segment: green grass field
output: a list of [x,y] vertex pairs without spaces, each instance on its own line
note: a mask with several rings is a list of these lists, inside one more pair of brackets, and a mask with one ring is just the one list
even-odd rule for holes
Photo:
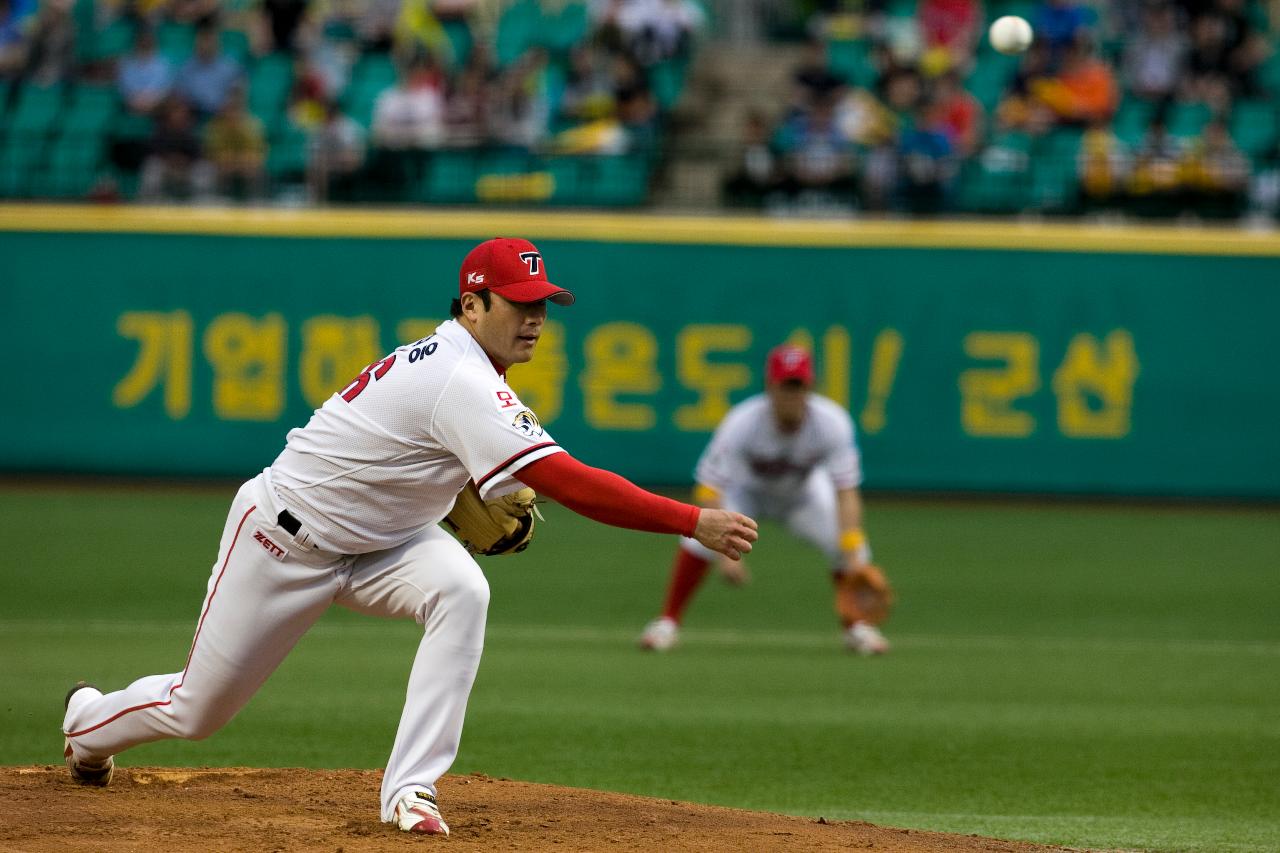
[[[681,648],[665,657],[639,654],[633,640],[660,602],[673,540],[598,527],[552,505],[535,546],[523,556],[485,561],[493,593],[488,642],[455,770],[798,814],[1092,847],[1232,851],[1280,849],[1280,511],[878,500],[870,497],[869,526],[878,555],[899,588],[900,606],[886,629],[896,649],[884,659],[858,659],[840,650],[826,576],[816,554],[769,524],[751,563],[756,582],[741,591],[710,583],[691,609]],[[57,762],[62,693],[79,676],[115,689],[138,676],[181,669],[233,487],[204,490],[9,487],[0,490],[0,525],[7,543],[0,583],[0,764]],[[151,744],[125,755],[125,764],[380,767],[390,747],[418,629],[335,610],[321,621],[239,718],[206,742]]]

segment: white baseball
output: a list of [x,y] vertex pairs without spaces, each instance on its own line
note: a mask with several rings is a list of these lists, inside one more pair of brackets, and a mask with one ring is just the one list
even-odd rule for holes
[[988,34],[991,45],[997,52],[1007,55],[1013,55],[1021,53],[1029,47],[1033,40],[1033,32],[1030,24],[1022,17],[1009,15],[998,18],[991,24]]

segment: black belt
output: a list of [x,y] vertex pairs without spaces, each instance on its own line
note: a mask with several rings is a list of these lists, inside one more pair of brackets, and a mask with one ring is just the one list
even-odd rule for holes
[[301,528],[301,523],[286,510],[280,512],[277,519],[279,526],[286,530],[292,536],[296,536]]

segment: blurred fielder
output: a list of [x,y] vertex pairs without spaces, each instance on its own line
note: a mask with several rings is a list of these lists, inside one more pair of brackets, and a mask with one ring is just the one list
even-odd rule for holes
[[[883,654],[890,646],[877,626],[887,617],[893,594],[882,572],[871,564],[871,549],[862,524],[861,465],[851,417],[839,404],[812,392],[814,374],[811,355],[805,349],[785,344],[770,351],[766,364],[766,391],[741,402],[728,412],[696,466],[695,501],[706,507],[723,507],[755,517],[770,517],[786,523],[793,533],[817,547],[826,557],[834,579],[836,609],[844,629],[844,642],[849,649],[864,655]],[[727,581],[739,586],[750,579],[742,560],[714,552],[692,538],[683,538],[676,554],[662,615],[647,625],[639,641],[642,648],[663,652],[676,645],[683,614],[713,561]]]
[[[370,366],[314,413],[307,425],[289,432],[285,449],[268,469],[241,486],[229,513],[186,664],[181,672],[146,677],[108,695],[82,681],[66,695],[64,756],[75,781],[100,786],[111,782],[115,754],[139,744],[167,738],[203,739],[223,726],[243,707],[320,615],[334,603],[362,613],[417,620],[424,632],[412,667],[403,712],[381,787],[381,818],[406,831],[444,836],[450,831],[436,804],[436,782],[457,756],[466,705],[481,656],[490,587],[471,553],[500,554],[524,550],[534,531],[533,488],[583,515],[611,525],[690,536],[711,552],[738,559],[756,538],[755,522],[733,511],[693,507],[652,494],[611,473],[586,466],[561,449],[504,381],[508,366],[530,361],[547,315],[547,301],[569,306],[573,294],[549,282],[541,253],[528,241],[498,238],[478,245],[463,261],[451,317],[429,337],[405,345]],[[443,519],[457,532],[457,540],[438,526]]]

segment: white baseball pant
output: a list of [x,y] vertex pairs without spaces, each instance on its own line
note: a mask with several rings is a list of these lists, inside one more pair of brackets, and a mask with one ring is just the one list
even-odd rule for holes
[[475,560],[452,537],[433,525],[399,547],[355,556],[339,556],[304,547],[277,523],[278,506],[265,473],[243,485],[231,506],[187,661],[181,672],[143,677],[124,689],[98,697],[82,691],[69,706],[63,727],[78,758],[91,760],[117,754],[138,744],[169,738],[203,739],[227,723],[249,700],[308,629],[333,602],[368,615],[414,619],[425,629],[410,675],[405,704],[382,784],[381,820],[392,821],[396,800],[411,787],[431,790],[457,756],[467,700],[481,659],[489,594],[488,584]]
[[[839,570],[844,566],[839,545],[839,529],[835,485],[825,468],[816,468],[797,492],[790,494],[781,494],[762,489],[730,488],[720,496],[721,507],[742,513],[758,520],[767,518],[782,521],[793,534],[817,548],[826,556],[833,570]],[[693,539],[685,537],[681,539],[680,546],[686,551],[709,561],[719,559],[715,552]]]

